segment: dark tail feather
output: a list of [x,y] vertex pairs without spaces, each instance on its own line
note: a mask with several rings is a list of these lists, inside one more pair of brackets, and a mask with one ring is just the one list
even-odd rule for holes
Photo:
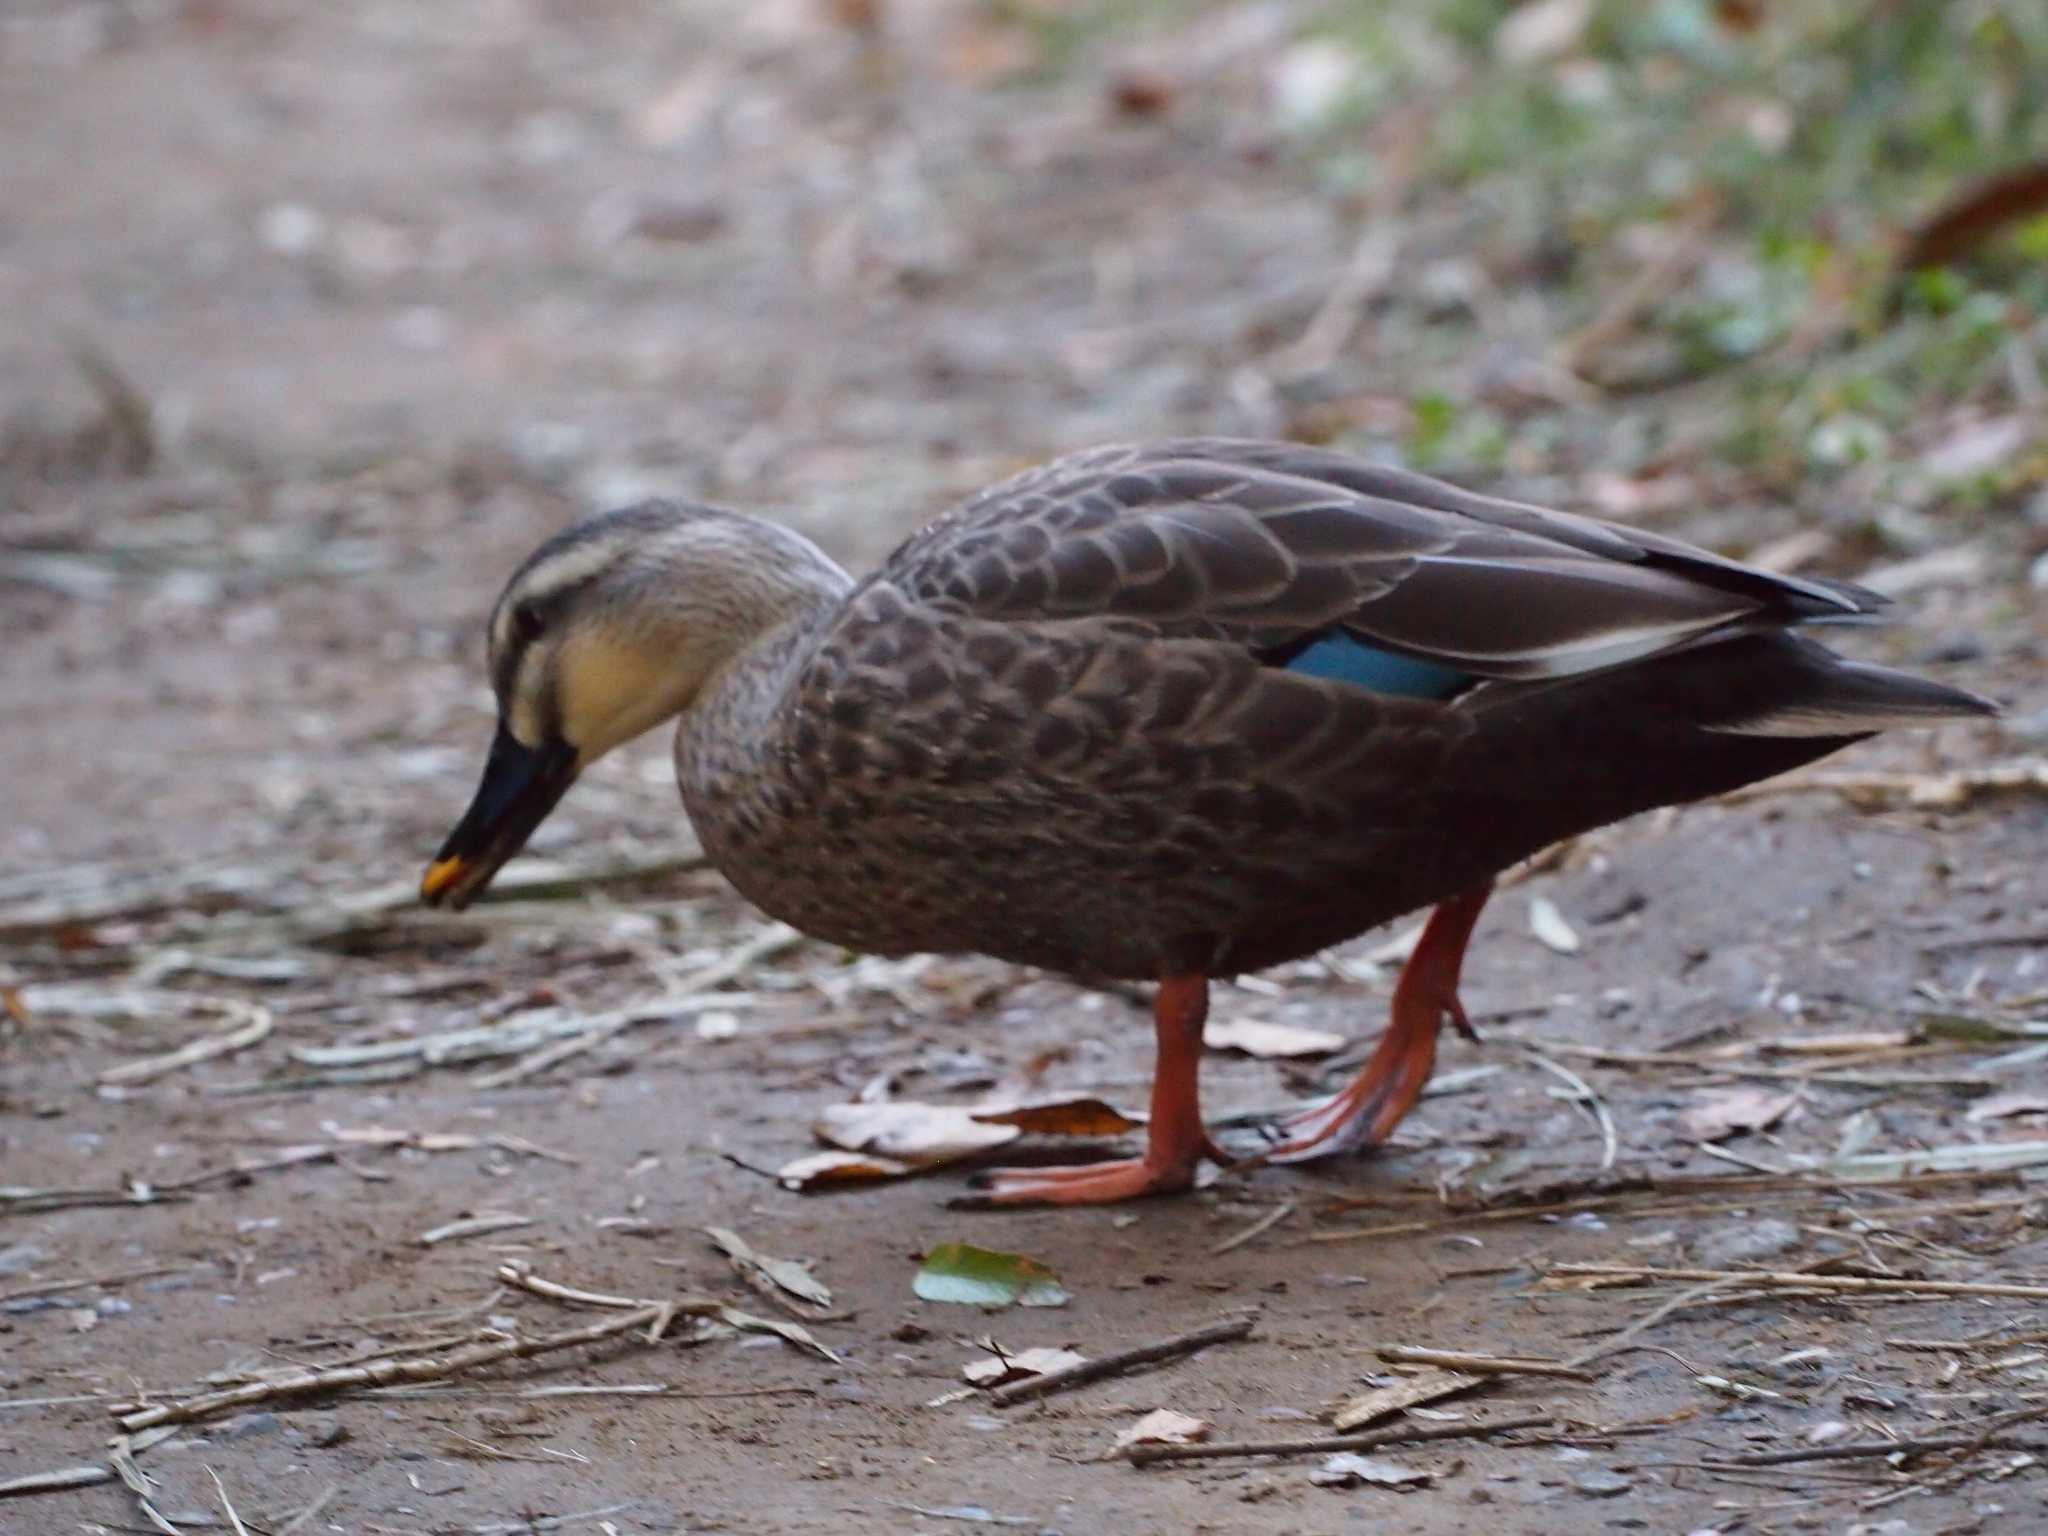
[[1999,706],[1981,696],[1894,670],[1850,661],[1809,641],[1792,640],[1798,654],[1798,681],[1752,714],[1700,724],[1706,729],[1727,734],[1792,738],[1816,738],[1861,735],[1886,729],[1922,727],[1944,720],[1994,716]]

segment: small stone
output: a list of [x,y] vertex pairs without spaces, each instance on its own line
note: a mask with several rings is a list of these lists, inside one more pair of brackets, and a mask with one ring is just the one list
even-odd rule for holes
[[16,1275],[24,1273],[36,1266],[44,1257],[43,1250],[33,1244],[21,1243],[0,1249],[0,1275]]
[[1787,1221],[1768,1218],[1720,1227],[1705,1234],[1695,1246],[1695,1256],[1704,1268],[1728,1268],[1785,1254],[1799,1247],[1802,1235],[1797,1227]]
[[828,1401],[857,1404],[869,1401],[870,1394],[866,1388],[851,1382],[838,1382],[821,1388],[818,1395]]
[[237,1415],[225,1421],[216,1432],[219,1440],[232,1441],[263,1436],[278,1432],[282,1423],[276,1414],[265,1412],[255,1412]]
[[1595,1498],[1606,1498],[1615,1497],[1629,1492],[1633,1488],[1632,1480],[1608,1469],[1593,1469],[1580,1475],[1573,1480],[1573,1486],[1582,1495]]
[[306,1443],[316,1448],[330,1448],[349,1440],[351,1431],[338,1418],[324,1417],[307,1421],[304,1426]]

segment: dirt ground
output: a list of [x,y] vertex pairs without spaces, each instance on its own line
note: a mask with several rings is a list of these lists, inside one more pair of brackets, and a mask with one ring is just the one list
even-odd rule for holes
[[[1824,767],[1853,777],[1609,828],[1501,894],[1478,933],[1465,996],[1485,1043],[1446,1045],[1442,1088],[1376,1158],[1227,1176],[1196,1195],[1116,1210],[960,1211],[961,1168],[819,1196],[779,1185],[823,1108],[867,1093],[960,1106],[1018,1088],[1142,1103],[1150,1034],[1132,1001],[966,958],[887,966],[780,939],[693,856],[661,741],[627,751],[575,791],[503,898],[460,916],[420,912],[407,893],[467,794],[490,724],[479,628],[500,579],[527,547],[581,509],[660,489],[780,512],[857,568],[951,498],[1035,456],[1115,438],[1298,425],[1258,364],[1301,333],[1355,260],[1355,213],[1255,125],[1297,17],[1270,4],[1082,46],[1056,75],[991,85],[1011,36],[940,2],[895,6],[882,43],[795,1],[13,2],[0,26],[0,1203],[0,1482],[111,1459],[116,1412],[307,1367],[448,1355],[479,1335],[537,1337],[617,1316],[504,1284],[499,1266],[630,1299],[696,1294],[801,1325],[832,1352],[692,1323],[432,1381],[253,1404],[135,1450],[144,1483],[0,1497],[0,1531],[525,1532],[1153,1531],[1568,1530],[1985,1532],[2044,1528],[2048,1241],[2035,1179],[2047,1156],[2048,798],[1995,776],[2039,767],[2048,709],[2035,529],[1994,505],[1947,541],[1974,560],[1873,560],[1901,593],[1902,624],[1848,643],[2000,697],[2007,720],[1869,745]],[[1105,1454],[1151,1408],[1210,1420],[1212,1442],[1324,1435],[1340,1403],[1401,1378],[1390,1345],[1561,1359],[1617,1345],[1580,1376],[1517,1375],[1374,1421],[1382,1429],[1551,1414],[1550,1428],[1389,1448],[1411,1485],[1322,1486],[1323,1455],[1134,1466]],[[1220,994],[1218,1017],[1341,1033],[1334,1060],[1210,1054],[1204,1088],[1214,1116],[1275,1111],[1334,1085],[1376,1029],[1393,978],[1384,936]],[[983,1341],[1107,1353],[1256,1307],[1251,1338],[1014,1408],[954,1392]],[[988,1314],[913,1296],[921,1256],[952,1239],[1027,1254],[1058,1272],[1068,1304]],[[814,1267],[830,1316],[755,1292],[702,1234],[711,1225]],[[1670,508],[1659,526],[1749,551],[1801,527],[1797,510],[1713,502]],[[1399,352],[1400,301],[1347,345],[1328,394],[1363,401]],[[1564,1265],[1805,1272],[1810,1283],[1661,1278],[1593,1285]],[[1509,489],[1572,499],[1599,465],[1597,448],[1506,480]],[[1737,1458],[1916,1436],[1947,1447],[1758,1467]],[[122,1067],[221,1034],[244,1044],[140,1079]],[[585,1018],[654,1001],[648,1017],[539,1060]],[[1597,445],[1606,404],[1556,405],[1561,442]],[[1196,85],[1162,115],[1130,88],[1147,70]],[[479,1028],[497,1055],[467,1056],[444,1037]]]

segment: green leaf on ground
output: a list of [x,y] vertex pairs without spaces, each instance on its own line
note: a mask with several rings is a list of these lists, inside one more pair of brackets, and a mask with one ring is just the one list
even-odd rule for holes
[[962,1242],[947,1242],[934,1246],[912,1284],[916,1295],[923,1300],[998,1308],[1010,1305],[1048,1307],[1065,1305],[1070,1298],[1053,1269],[1027,1256],[990,1250]]

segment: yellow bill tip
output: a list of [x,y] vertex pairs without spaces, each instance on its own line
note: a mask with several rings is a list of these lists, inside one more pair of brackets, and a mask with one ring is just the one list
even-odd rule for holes
[[438,860],[430,864],[423,877],[420,888],[420,894],[424,900],[433,901],[451,888],[460,880],[468,866],[467,861],[458,856]]

